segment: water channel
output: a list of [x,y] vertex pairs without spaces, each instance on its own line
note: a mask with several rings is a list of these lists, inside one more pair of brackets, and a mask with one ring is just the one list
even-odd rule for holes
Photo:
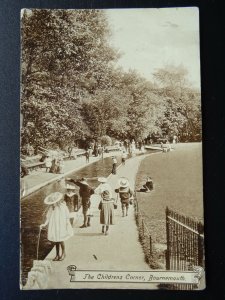
[[[43,201],[46,196],[52,192],[59,191],[65,194],[64,179],[62,179],[46,186],[39,190],[24,198],[21,202],[21,278],[22,284],[26,284],[27,275],[32,267],[34,259],[37,259],[37,243],[39,231],[39,225],[45,222],[45,218],[46,210],[46,206]],[[69,177],[75,178],[88,177],[94,177],[103,176],[107,177],[111,172],[112,165],[112,161],[111,157],[109,157],[84,167],[78,171],[72,172]],[[38,259],[44,259],[52,249],[53,245],[50,241],[47,240],[47,230],[42,230],[40,238],[39,250]],[[99,184],[97,180],[90,180],[89,182],[91,186],[95,188]],[[118,166],[121,162],[121,157],[117,156]],[[152,153],[151,149],[148,153]]]

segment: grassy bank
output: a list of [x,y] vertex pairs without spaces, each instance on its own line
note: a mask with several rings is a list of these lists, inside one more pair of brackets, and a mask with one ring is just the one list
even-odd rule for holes
[[137,197],[142,215],[152,237],[152,240],[155,245],[160,244],[166,244],[165,210],[166,206],[182,214],[202,220],[203,220],[203,204],[202,181],[202,151],[200,143],[192,143],[188,144],[179,144],[175,146],[175,150],[168,153],[161,153],[150,156],[143,160],[139,168],[136,179],[136,189],[138,190],[144,184],[146,175],[152,176],[154,183],[154,191],[150,193],[137,192]]

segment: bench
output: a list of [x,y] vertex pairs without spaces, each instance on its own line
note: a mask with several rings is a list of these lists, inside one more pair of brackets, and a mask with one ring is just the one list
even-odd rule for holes
[[35,170],[37,169],[45,166],[45,162],[39,160],[41,160],[41,155],[37,155],[32,157],[21,158],[21,168],[22,166],[24,167],[29,171]]
[[45,162],[36,162],[28,164],[24,163],[24,165],[27,169],[32,171],[33,170],[37,170],[35,169],[41,168],[45,166]]
[[[78,151],[74,151],[76,152],[74,153],[76,157],[84,156],[83,155],[87,152],[84,150],[76,150]],[[69,160],[70,159],[70,155],[68,154],[62,158],[65,160]],[[74,158],[74,155],[71,155],[72,159]]]
[[109,146],[105,147],[104,152],[108,153],[112,151],[119,151],[120,149],[120,147],[116,145],[112,146]]

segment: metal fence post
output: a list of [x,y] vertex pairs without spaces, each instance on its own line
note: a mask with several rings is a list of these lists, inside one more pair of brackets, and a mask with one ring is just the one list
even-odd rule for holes
[[166,208],[166,233],[167,245],[167,249],[165,253],[166,263],[166,269],[169,270],[170,268],[170,244],[169,229],[169,220],[168,216],[169,214],[169,210],[167,206]]
[[199,222],[197,227],[198,233],[198,265],[204,267],[203,265],[204,251],[204,244],[202,235],[203,233],[203,224],[200,222]]
[[144,239],[144,221],[142,217],[142,233]]
[[149,248],[150,246],[149,252],[151,258],[152,256],[152,239],[150,234],[149,236]]

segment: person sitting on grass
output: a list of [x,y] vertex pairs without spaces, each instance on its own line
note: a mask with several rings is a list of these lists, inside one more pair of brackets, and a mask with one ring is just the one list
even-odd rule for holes
[[153,189],[153,181],[151,177],[149,175],[146,179],[146,183],[144,184],[140,190],[140,192],[151,192]]

